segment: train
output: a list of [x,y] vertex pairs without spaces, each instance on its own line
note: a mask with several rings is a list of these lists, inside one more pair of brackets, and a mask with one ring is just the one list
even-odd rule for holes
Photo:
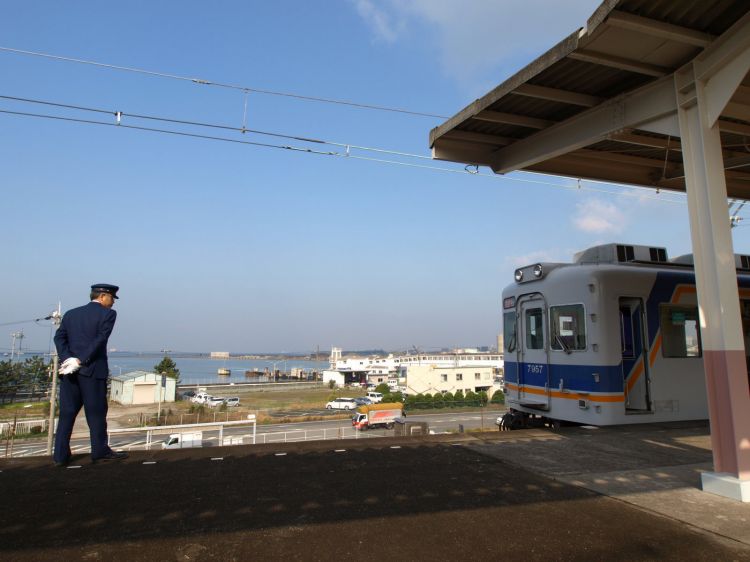
[[[670,259],[665,248],[614,243],[592,247],[576,254],[571,263],[537,263],[514,270],[515,281],[502,292],[505,395],[508,411],[499,422],[501,430],[518,429],[543,425],[555,428],[567,424],[598,426],[708,419],[708,407],[694,269],[693,255],[685,255]],[[743,326],[750,325],[750,256],[736,254],[735,258]]]

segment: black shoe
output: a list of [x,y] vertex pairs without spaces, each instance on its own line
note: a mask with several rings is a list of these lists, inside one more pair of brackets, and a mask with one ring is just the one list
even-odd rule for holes
[[68,466],[70,462],[70,459],[67,459],[63,461],[54,461],[54,466],[59,468],[63,468]]
[[118,460],[123,460],[129,457],[129,454],[125,452],[110,451],[107,455],[94,459],[92,459],[94,463],[101,461]]

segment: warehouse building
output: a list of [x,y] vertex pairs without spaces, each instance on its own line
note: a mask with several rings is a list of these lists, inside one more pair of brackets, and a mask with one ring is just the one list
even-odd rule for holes
[[162,376],[154,373],[142,371],[132,371],[111,377],[110,400],[126,405],[155,404],[159,402],[175,402],[176,380],[166,376],[162,387]]

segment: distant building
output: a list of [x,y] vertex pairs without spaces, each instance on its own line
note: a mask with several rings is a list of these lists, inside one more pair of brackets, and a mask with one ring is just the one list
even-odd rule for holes
[[176,382],[174,378],[166,377],[165,382],[165,387],[161,386],[162,379],[161,375],[143,371],[134,371],[111,377],[110,394],[110,400],[126,405],[154,404],[158,403],[161,395],[161,402],[175,402]]
[[231,356],[229,352],[219,351],[213,351],[211,352],[210,353],[210,358],[215,359],[227,359]]
[[386,357],[377,356],[367,357],[350,357],[342,358],[340,348],[333,348],[330,357],[330,370],[339,372],[345,375],[345,384],[376,384],[387,383],[391,386],[398,385],[402,386],[409,380],[413,368],[421,366],[440,367],[484,367],[489,368],[493,375],[490,380],[502,376],[504,363],[502,353],[486,353],[480,352],[475,349],[464,349],[446,353],[419,353],[415,355],[396,355],[390,354]]
[[328,370],[324,370],[322,373],[323,383],[327,385],[332,380],[335,386],[343,387],[346,383],[345,375],[338,371]]
[[454,393],[459,390],[465,393],[470,392],[478,392],[485,391],[490,399],[494,392],[501,389],[501,385],[496,382],[496,373],[494,368],[489,366],[445,366],[422,364],[409,366],[406,388],[407,394],[423,394]]

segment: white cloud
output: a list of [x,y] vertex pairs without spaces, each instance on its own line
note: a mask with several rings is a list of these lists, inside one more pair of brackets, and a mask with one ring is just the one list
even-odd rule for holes
[[[382,0],[376,4],[373,0],[351,0],[378,38],[393,43],[401,39],[406,29],[413,31],[421,25],[427,27],[430,36],[426,41],[432,44],[445,74],[458,82],[462,87],[472,90],[472,95],[481,95],[489,88],[495,86],[582,26],[600,3],[600,0],[485,0]],[[407,27],[407,21],[417,25]]]
[[597,234],[614,233],[618,233],[622,232],[627,222],[627,216],[613,203],[595,199],[589,199],[584,202],[576,204],[576,214],[573,218],[573,224],[580,230],[584,232]]
[[395,43],[405,26],[405,20],[396,13],[389,13],[383,9],[383,5],[376,6],[371,0],[351,0],[355,6],[358,13],[371,28],[376,38],[390,44]]

